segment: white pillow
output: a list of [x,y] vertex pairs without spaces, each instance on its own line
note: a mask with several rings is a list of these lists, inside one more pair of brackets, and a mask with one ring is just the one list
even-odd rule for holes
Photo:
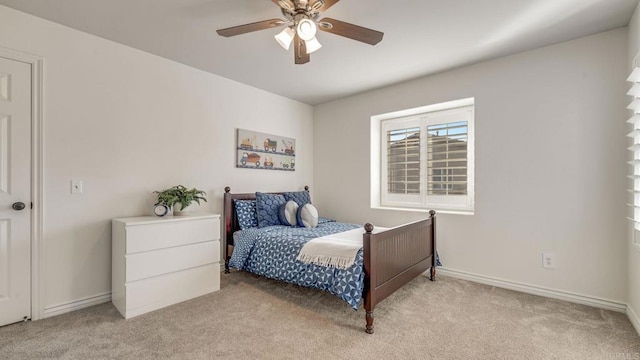
[[299,207],[297,213],[297,220],[298,226],[302,227],[303,226],[307,228],[313,228],[317,227],[318,223],[318,211],[310,202],[304,205]]
[[291,200],[280,206],[278,210],[278,214],[281,225],[297,227],[297,213],[299,206],[295,201]]

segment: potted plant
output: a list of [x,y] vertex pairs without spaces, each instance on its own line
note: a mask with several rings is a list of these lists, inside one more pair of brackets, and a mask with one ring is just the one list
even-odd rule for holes
[[178,185],[162,191],[153,191],[157,194],[157,201],[155,205],[165,204],[169,209],[173,208],[173,215],[180,215],[183,211],[186,208],[193,202],[200,204],[201,200],[206,202],[206,193],[203,191],[195,188],[189,189],[182,185]]

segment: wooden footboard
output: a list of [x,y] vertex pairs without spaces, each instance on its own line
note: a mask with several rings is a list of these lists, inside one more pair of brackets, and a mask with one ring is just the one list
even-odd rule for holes
[[363,239],[363,247],[365,282],[364,305],[366,313],[366,332],[370,334],[374,333],[373,326],[373,312],[376,305],[388,296],[420,274],[431,268],[431,280],[435,281],[436,252],[435,231],[435,211],[431,210],[429,219],[418,221],[375,234],[373,224],[366,224]]

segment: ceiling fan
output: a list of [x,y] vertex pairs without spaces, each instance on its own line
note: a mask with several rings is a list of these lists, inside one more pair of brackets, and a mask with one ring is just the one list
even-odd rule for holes
[[284,30],[275,36],[276,41],[287,51],[293,41],[294,44],[295,64],[304,64],[310,61],[310,54],[322,46],[315,36],[318,29],[372,45],[376,45],[382,40],[384,33],[327,17],[318,20],[321,14],[337,3],[340,0],[271,0],[280,7],[285,19],[271,19],[243,25],[217,30],[218,35],[229,37],[265,29],[286,26]]

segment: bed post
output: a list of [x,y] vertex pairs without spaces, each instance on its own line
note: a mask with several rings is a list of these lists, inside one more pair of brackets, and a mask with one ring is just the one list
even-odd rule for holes
[[233,221],[232,207],[230,195],[230,186],[225,187],[224,202],[224,223],[223,238],[224,260],[224,274],[230,274],[229,266],[229,262],[230,258],[228,254],[228,237],[233,225],[232,223]]
[[366,333],[370,334],[374,334],[373,320],[374,322],[374,311],[375,305],[374,301],[375,283],[376,285],[375,276],[375,270],[372,266],[372,263],[376,263],[376,258],[375,247],[371,247],[371,237],[374,226],[368,222],[364,227],[366,233],[364,234],[363,243],[364,267],[365,277],[364,281],[365,291],[364,306],[366,313]]
[[436,269],[437,263],[436,240],[436,213],[434,210],[430,210],[429,214],[432,222],[431,230],[432,250],[433,248],[432,265],[430,271],[430,281],[436,281]]

